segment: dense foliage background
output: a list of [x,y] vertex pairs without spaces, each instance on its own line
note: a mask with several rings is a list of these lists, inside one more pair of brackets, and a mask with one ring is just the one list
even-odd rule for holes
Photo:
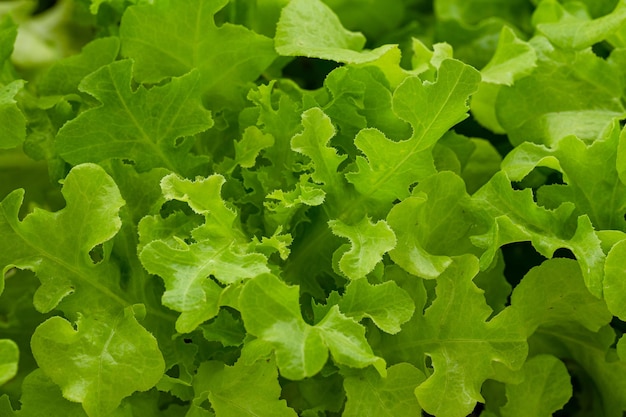
[[416,416],[459,417],[624,416],[626,406],[626,236],[626,135],[623,129],[626,76],[626,0],[17,0],[0,2],[0,336],[0,417],[257,416]]

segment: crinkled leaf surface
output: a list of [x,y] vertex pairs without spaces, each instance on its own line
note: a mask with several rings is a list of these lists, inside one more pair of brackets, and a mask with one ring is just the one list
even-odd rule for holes
[[[194,140],[191,136],[207,129],[213,125],[210,112],[202,107],[198,93],[199,77],[196,71],[171,80],[168,84],[147,89],[141,85],[135,92],[131,90],[132,61],[122,60],[103,67],[82,80],[79,88],[99,100],[102,105],[83,113],[63,126],[57,137],[57,150],[64,159],[73,164],[104,161],[113,158],[133,160],[139,170],[144,171],[158,167],[164,167],[174,171],[184,172],[201,162],[205,158],[190,156],[189,152]],[[176,142],[181,137],[181,143]]]
[[474,256],[465,255],[453,258],[453,263],[438,277],[436,291],[437,297],[425,312],[422,323],[424,327],[416,328],[404,336],[402,331],[398,336],[396,349],[412,348],[422,352],[430,357],[434,371],[415,391],[421,406],[431,414],[443,417],[465,416],[472,412],[476,402],[483,400],[479,389],[485,380],[496,376],[495,361],[511,369],[518,369],[523,363],[527,352],[525,336],[519,332],[519,323],[504,317],[496,317],[487,322],[491,310],[486,304],[482,291],[471,281],[478,271],[478,261]]
[[[470,243],[470,238],[480,224],[471,213],[471,201],[465,190],[465,185],[460,177],[449,171],[444,171],[428,178],[416,186],[412,196],[395,205],[389,212],[387,221],[398,237],[398,244],[390,253],[391,258],[408,272],[426,278],[435,278],[451,264],[450,256],[476,252],[476,248]],[[445,240],[440,238],[446,236]]]
[[356,319],[368,317],[382,330],[393,335],[399,332],[402,324],[408,321],[414,313],[415,307],[413,302],[409,295],[393,281],[389,281],[376,285],[372,285],[365,279],[358,279],[353,281],[346,287],[346,291],[339,303],[341,312]]
[[208,398],[218,417],[255,417],[259,416],[296,417],[296,412],[287,406],[284,400],[280,399],[281,388],[278,382],[278,373],[275,363],[271,361],[260,360],[250,365],[245,364],[239,361],[232,366],[225,365],[221,362],[206,362],[201,365],[195,378],[195,386],[203,388],[203,397],[208,393]]
[[603,295],[610,312],[622,320],[626,319],[626,268],[623,264],[626,254],[626,241],[622,240],[613,246],[606,257]]
[[351,247],[349,251],[343,254],[339,262],[339,266],[342,272],[350,279],[358,279],[364,277],[375,268],[376,264],[382,261],[382,256],[387,252],[395,247],[396,241],[394,233],[383,219],[373,224],[370,218],[365,218],[353,225],[348,225],[338,220],[332,220],[328,223],[335,235],[349,239]]
[[36,329],[31,343],[35,357],[43,371],[62,389],[64,397],[72,401],[81,402],[85,410],[90,417],[106,416],[117,407],[122,399],[136,391],[144,391],[153,387],[163,375],[164,363],[155,338],[137,322],[132,307],[128,307],[111,321],[103,321],[97,318],[80,317],[75,328],[67,321],[60,317],[54,317],[44,322]]
[[530,270],[524,277],[522,281],[515,289],[511,297],[511,310],[504,314],[515,312],[521,316],[528,335],[532,334],[537,328],[555,323],[564,323],[573,322],[595,332],[610,321],[610,314],[604,302],[590,294],[584,285],[584,281],[578,264],[574,260],[557,258],[545,261],[541,265]]
[[[559,193],[552,196],[550,187],[545,187],[541,198],[551,201],[552,206],[568,201],[575,203],[577,213],[582,214],[586,212],[596,229],[626,230],[624,215],[626,211],[626,186],[618,176],[617,163],[618,142],[620,137],[620,129],[616,123],[605,137],[588,145],[573,136],[567,136],[551,148],[541,145],[525,143],[513,150],[504,160],[502,168],[515,181],[520,181],[537,166],[545,166],[562,171],[567,186],[556,186]],[[568,196],[566,201],[559,201],[563,196]]]
[[241,103],[247,83],[256,80],[271,63],[276,56],[271,39],[253,32],[240,25],[225,23],[218,27],[215,21],[215,14],[227,4],[227,0],[190,0],[182,3],[168,0],[129,7],[124,14],[120,28],[120,35],[122,42],[122,54],[134,60],[136,77],[142,82],[156,83],[169,76],[180,76],[196,68],[199,75],[196,90],[211,97],[211,107],[219,107],[231,103]]
[[[34,301],[35,307],[42,312],[48,312],[55,308],[64,298],[71,294],[89,301],[89,309],[93,311],[106,311],[116,305],[123,306],[128,303],[119,295],[116,281],[117,272],[111,264],[105,261],[95,264],[88,254],[94,247],[111,239],[119,229],[121,222],[117,214],[124,203],[116,185],[100,166],[85,163],[72,169],[64,181],[63,192],[67,204],[65,208],[54,213],[39,209],[20,221],[17,215],[23,196],[23,191],[14,191],[0,203],[0,230],[3,237],[0,253],[0,264],[5,272],[12,266],[35,271],[42,285],[35,294]],[[42,230],[46,231],[45,235],[40,234]]]
[[360,33],[350,32],[343,27],[339,19],[332,9],[320,0],[292,0],[283,9],[277,25],[275,41],[277,51],[280,55],[291,56],[304,56],[331,60],[347,63],[362,63],[376,60],[391,48],[389,44],[371,51],[362,51],[366,38]]
[[347,178],[361,194],[378,200],[391,201],[407,197],[411,185],[436,172],[430,160],[430,151],[435,143],[450,128],[467,117],[467,102],[469,95],[476,90],[480,77],[476,70],[456,60],[444,60],[439,69],[436,83],[422,82],[419,77],[408,77],[395,91],[393,97],[393,111],[402,119],[411,124],[413,131],[411,138],[404,141],[394,142],[386,138],[381,132],[374,130],[361,131],[355,140],[356,145],[366,156],[357,158],[358,172],[346,174]]
[[332,147],[328,146],[328,141],[334,136],[336,132],[329,117],[319,108],[313,108],[306,111],[302,114],[302,124],[304,128],[303,132],[293,137],[291,141],[291,146],[293,150],[310,158],[314,165],[314,171],[311,176],[313,180],[319,183],[325,184],[327,189],[335,191],[340,191],[342,184],[342,180],[338,168],[346,157],[338,155],[336,150]]
[[113,37],[96,39],[85,46],[80,54],[74,55],[59,61],[50,67],[39,82],[38,86],[40,94],[45,95],[59,95],[77,93],[80,84],[83,78],[100,68],[113,62],[119,53],[120,42],[118,38]]
[[608,38],[626,22],[626,2],[620,0],[612,12],[596,19],[582,19],[577,15],[570,13],[555,0],[542,1],[533,15],[533,19],[538,32],[546,36],[554,44],[565,49],[582,49],[591,46]]
[[[219,195],[225,180],[221,175],[215,175],[195,181],[189,181],[172,174],[163,178],[161,184],[165,197],[169,200],[178,200],[186,202],[197,213],[205,215],[205,223],[192,231],[193,243],[189,244],[179,239],[172,241],[158,239],[146,244],[140,254],[141,262],[148,271],[159,276],[164,280],[166,289],[162,300],[164,305],[182,313],[176,324],[178,332],[191,332],[200,324],[217,315],[224,289],[220,284],[229,284],[254,277],[269,271],[266,257],[259,253],[248,253],[248,241],[242,231],[236,225],[237,214],[227,207]],[[160,221],[157,219],[149,226],[142,227],[142,233],[151,233],[150,229],[159,225]]]
[[569,373],[564,363],[552,355],[539,355],[528,360],[521,369],[524,378],[520,384],[506,384],[507,404],[500,410],[502,417],[520,417],[525,416],[550,417],[556,411],[561,409],[571,397],[573,391]]
[[344,417],[395,417],[401,415],[417,415],[421,414],[421,408],[414,394],[414,390],[425,378],[424,374],[418,369],[407,363],[399,363],[387,369],[387,378],[382,378],[375,370],[368,368],[358,372],[349,373],[345,379],[344,386],[347,397],[346,407],[343,414]]
[[568,248],[575,254],[583,272],[586,284],[592,293],[599,296],[601,293],[603,268],[605,256],[599,240],[587,215],[581,215],[577,219],[571,215],[575,207],[570,201],[553,210],[549,210],[537,205],[533,200],[531,189],[514,190],[505,173],[501,171],[487,184],[472,197],[475,201],[484,208],[484,220],[486,224],[491,223],[491,229],[487,234],[473,237],[473,242],[488,249],[481,257],[481,264],[483,268],[490,264],[497,248],[508,243],[524,241],[531,241],[538,252],[547,257],[551,257],[558,248]]
[[353,320],[343,315],[337,306],[333,307],[320,322],[313,326],[306,323],[301,316],[298,300],[298,287],[288,286],[272,275],[266,274],[251,280],[245,285],[240,297],[240,308],[247,331],[274,346],[277,364],[282,376],[291,379],[300,379],[317,374],[327,361],[329,349],[336,363],[358,368],[374,365],[380,373],[384,373],[385,363],[383,359],[374,355],[365,337],[365,329]]
[[[545,38],[539,36],[528,41],[537,54],[537,66],[531,74],[518,80],[511,86],[503,86],[497,94],[494,105],[498,122],[508,134],[511,142],[515,145],[528,141],[550,145],[564,137],[573,134],[586,141],[592,141],[599,137],[607,127],[612,125],[614,119],[622,117],[624,109],[619,99],[623,86],[617,67],[595,55],[590,48],[574,52],[564,51],[555,47]],[[563,76],[553,77],[553,73],[559,73]]]

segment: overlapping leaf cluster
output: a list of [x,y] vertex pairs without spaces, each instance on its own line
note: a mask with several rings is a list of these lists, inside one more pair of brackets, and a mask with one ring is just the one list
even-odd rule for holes
[[115,417],[130,416],[386,416],[489,417],[567,415],[620,417],[626,410],[626,345],[622,339],[626,314],[626,134],[622,128],[626,82],[626,1],[308,0],[67,0],[38,15],[28,2],[15,2],[0,22],[0,236],[0,417],[61,416]]

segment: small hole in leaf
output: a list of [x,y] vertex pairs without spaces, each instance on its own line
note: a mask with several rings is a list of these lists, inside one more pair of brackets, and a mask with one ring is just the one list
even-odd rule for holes
[[180,370],[178,365],[174,365],[173,367],[166,371],[166,375],[167,375],[173,378],[179,378],[180,374]]
[[91,249],[89,253],[91,259],[94,264],[97,264],[101,262],[104,258],[104,252],[102,244],[100,244]]
[[300,57],[290,62],[288,65],[283,68],[283,75],[287,78],[291,78],[301,87],[305,89],[317,89],[323,86],[324,81],[329,73],[341,65],[331,61],[314,58]]
[[188,338],[187,338],[183,339],[183,340],[185,344],[189,344],[193,343],[192,339]]
[[608,43],[608,42],[604,41],[592,45],[592,50],[596,56],[601,57],[599,58],[605,59],[609,57],[611,53],[614,48]]
[[530,242],[515,242],[503,246],[501,250],[505,261],[505,267],[504,274],[508,282],[515,287],[530,269],[541,264],[546,258],[537,252]]
[[175,147],[179,147],[180,146],[184,143],[185,139],[184,137],[180,137],[176,139],[175,143]]
[[122,158],[122,163],[126,165],[130,165],[133,166],[135,165],[135,161],[134,161],[130,159],[124,158],[123,160]]
[[37,15],[47,11],[48,10],[52,8],[57,4],[57,0],[40,0],[37,2],[37,6],[35,9],[32,14]]
[[559,258],[576,259],[575,255],[574,255],[570,249],[564,248],[559,248],[554,252],[553,257],[554,258]]
[[[620,333],[622,334],[626,333],[626,322],[621,320],[617,317],[613,317],[612,321],[611,322],[611,327],[616,330]],[[616,339],[615,346],[616,344],[618,339],[616,337]]]

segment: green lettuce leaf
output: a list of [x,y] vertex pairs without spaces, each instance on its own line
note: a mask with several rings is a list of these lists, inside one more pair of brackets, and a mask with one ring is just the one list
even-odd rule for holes
[[0,149],[9,149],[19,146],[24,141],[26,134],[26,119],[19,106],[15,96],[22,90],[25,84],[23,80],[17,79],[15,72],[11,64],[10,57],[14,50],[14,44],[16,40],[18,28],[12,19],[6,15],[0,16],[0,122],[3,127],[3,133],[0,139]]
[[607,39],[626,22],[626,2],[619,0],[612,12],[596,19],[590,19],[588,15],[584,20],[577,14],[570,13],[558,2],[554,0],[545,0],[540,3],[533,16],[533,22],[538,32],[546,36],[553,44],[566,49],[583,49]]
[[[562,172],[566,185],[557,185],[545,188],[539,192],[539,198],[549,201],[555,206],[567,202],[574,202],[578,215],[587,214],[595,227],[599,229],[626,230],[624,215],[626,211],[626,187],[618,176],[616,155],[621,131],[616,122],[605,137],[587,146],[584,142],[573,136],[566,136],[552,148],[530,143],[523,143],[512,151],[503,161],[502,168],[513,181],[520,181],[537,166],[545,166]],[[568,198],[564,201],[558,201],[564,197]]]
[[129,7],[123,16],[120,28],[120,35],[123,55],[135,60],[135,76],[139,81],[149,83],[157,83],[168,77],[179,77],[197,68],[199,85],[195,88],[201,93],[207,94],[210,98],[210,107],[214,109],[235,104],[242,105],[242,96],[247,90],[246,85],[257,79],[276,57],[271,39],[253,32],[242,26],[226,23],[218,27],[215,21],[215,16],[228,2],[224,0],[192,0],[181,3],[167,0],[154,3]]
[[[624,108],[618,98],[623,88],[619,73],[619,68],[595,55],[590,48],[579,51],[564,51],[554,46],[544,37],[538,36],[528,41],[537,54],[537,66],[531,74],[518,80],[511,86],[502,86],[495,100],[495,112],[498,122],[506,132],[514,145],[518,145],[524,141],[530,141],[551,146],[565,136],[574,135],[585,141],[592,141],[602,136],[606,128],[612,125],[614,120],[623,116]],[[555,72],[564,75],[559,77],[552,77]]]
[[140,87],[135,91],[131,90],[132,61],[122,60],[103,67],[83,79],[79,87],[83,91],[92,95],[103,104],[99,107],[88,110],[63,126],[57,137],[57,150],[64,159],[73,164],[88,162],[101,162],[113,158],[132,160],[140,171],[146,171],[153,168],[162,167],[178,172],[186,172],[204,162],[207,158],[190,156],[189,152],[194,142],[193,135],[210,128],[213,124],[210,112],[202,107],[198,93],[199,77],[197,71],[175,79],[168,84],[148,89]]
[[0,339],[0,385],[2,385],[14,377],[17,373],[18,369],[19,349],[16,343],[8,339]]
[[269,343],[275,350],[276,362],[281,373],[285,378],[297,380],[317,374],[327,361],[329,350],[336,363],[358,368],[362,368],[372,365],[382,374],[385,370],[385,363],[383,359],[374,355],[365,337],[365,329],[355,321],[344,316],[337,306],[333,307],[320,322],[313,326],[305,322],[301,315],[298,300],[298,287],[288,286],[272,275],[262,275],[249,281],[242,290],[240,298],[240,307],[245,326],[248,332]]
[[303,56],[331,60],[346,63],[361,63],[373,61],[379,58],[390,49],[391,45],[386,45],[371,51],[362,51],[366,38],[360,33],[350,32],[343,27],[339,19],[332,9],[319,0],[291,0],[283,9],[277,25],[275,38],[276,50],[282,56]]
[[393,108],[398,117],[410,123],[413,129],[412,136],[406,141],[395,142],[388,139],[379,130],[362,130],[354,141],[366,157],[358,156],[356,163],[359,171],[348,173],[346,177],[360,193],[367,197],[386,202],[406,198],[411,185],[435,173],[431,149],[447,130],[467,117],[467,102],[469,95],[476,90],[480,77],[474,69],[456,60],[444,60],[439,69],[436,83],[423,82],[417,77],[408,77],[395,91],[393,97]]
[[525,338],[519,333],[518,326],[509,324],[505,318],[495,318],[486,323],[491,311],[487,306],[481,292],[471,280],[478,271],[478,260],[472,256],[456,257],[454,262],[437,280],[437,297],[431,306],[424,312],[424,321],[427,327],[420,336],[410,342],[431,358],[434,371],[425,382],[416,388],[415,392],[420,403],[427,412],[439,416],[464,416],[470,413],[478,401],[484,401],[479,390],[484,381],[497,375],[496,362],[511,369],[518,369],[523,363],[526,353]]
[[417,415],[421,414],[421,408],[412,391],[426,378],[422,372],[410,364],[406,363],[399,363],[387,369],[387,377],[383,378],[372,369],[368,368],[358,372],[348,372],[344,382],[347,398],[346,406],[342,416],[347,417],[392,417],[400,415]]
[[553,356],[547,355],[538,355],[528,360],[520,371],[524,379],[520,384],[506,384],[507,404],[499,410],[503,417],[519,417],[531,415],[539,417],[551,417],[555,411],[562,409],[571,396],[573,391],[570,376],[564,363]]
[[602,279],[605,257],[600,240],[596,234],[589,218],[586,214],[577,217],[572,215],[575,207],[571,202],[564,203],[554,210],[544,208],[534,203],[531,189],[514,190],[506,174],[502,170],[486,185],[473,196],[474,201],[484,208],[483,217],[484,224],[491,224],[490,231],[485,234],[472,237],[472,242],[486,249],[481,258],[481,268],[486,268],[492,261],[497,249],[506,244],[514,242],[530,241],[538,252],[549,259],[558,248],[570,249],[580,264],[587,287],[595,296],[600,296],[602,291]]
[[603,290],[604,299],[608,308],[612,314],[618,317],[623,321],[626,317],[626,281],[624,278],[624,269],[622,265],[622,261],[626,255],[626,241],[622,240],[613,246],[608,253],[606,260]]
[[79,92],[79,86],[81,82],[86,76],[100,68],[113,62],[116,58],[119,52],[120,42],[118,38],[113,37],[96,39],[85,46],[80,54],[73,55],[57,62],[46,71],[38,82],[38,90],[40,94],[45,96],[75,94]]
[[[163,178],[161,185],[166,199],[184,201],[197,213],[205,216],[205,223],[191,231],[192,243],[188,243],[176,237],[172,240],[156,239],[146,244],[140,254],[141,262],[150,273],[157,274],[164,280],[166,289],[162,299],[163,305],[182,313],[176,323],[177,330],[182,333],[190,332],[203,322],[217,315],[222,302],[221,297],[225,291],[224,284],[230,284],[268,272],[266,257],[259,253],[250,252],[248,248],[250,243],[241,229],[237,227],[237,214],[227,207],[219,195],[225,180],[222,176],[216,174],[205,179],[190,181],[172,174]],[[153,234],[152,229],[164,223],[157,218],[146,224],[147,216],[139,227],[143,234]]]
[[329,225],[335,235],[346,238],[350,241],[350,249],[342,255],[339,261],[339,267],[343,274],[353,280],[365,277],[369,273],[370,273],[381,260],[383,255],[395,247],[396,241],[394,233],[384,220],[380,220],[374,224],[369,218],[365,218],[353,225],[348,225],[338,220],[330,220]]
[[198,394],[194,401],[200,404],[207,396],[217,416],[222,417],[266,416],[287,417],[297,417],[296,412],[285,404],[285,400],[279,399],[281,392],[281,388],[278,382],[278,373],[274,362],[261,360],[249,365],[243,363],[239,361],[233,366],[226,366],[220,362],[205,362],[199,367],[194,383]]
[[[417,185],[412,196],[395,205],[389,212],[387,221],[398,237],[398,245],[389,253],[394,262],[410,273],[425,278],[437,278],[452,262],[450,256],[466,253],[479,253],[470,241],[470,237],[478,227],[478,220],[471,214],[472,203],[465,190],[465,185],[460,177],[449,171],[445,171],[428,178]],[[447,239],[440,239],[443,234]]]
[[344,294],[338,304],[342,313],[357,320],[368,317],[382,330],[390,334],[397,334],[401,329],[401,325],[411,319],[415,309],[414,303],[408,294],[393,281],[389,281],[376,285],[372,285],[365,279],[357,279],[348,284]]
[[[67,202],[66,208],[55,213],[37,210],[20,221],[17,215],[23,196],[23,190],[16,190],[4,199],[1,204],[0,230],[4,238],[0,258],[4,273],[12,267],[35,271],[42,285],[34,295],[34,305],[41,312],[49,312],[67,297],[89,300],[87,306],[90,311],[108,312],[113,306],[123,307],[129,304],[121,295],[116,280],[118,272],[112,264],[105,261],[94,263],[90,256],[91,250],[114,237],[121,225],[118,213],[124,202],[114,181],[98,165],[84,164],[74,168],[64,181],[63,194]],[[64,310],[71,314],[73,310],[69,304]],[[46,230],[46,239],[41,238],[41,230]]]
[[62,389],[64,397],[72,401],[81,403],[89,417],[106,416],[118,407],[122,399],[137,391],[144,391],[153,387],[163,375],[164,363],[155,338],[137,322],[133,308],[128,307],[110,323],[97,318],[79,317],[75,328],[67,321],[60,317],[54,317],[44,322],[36,329],[31,342],[36,360],[44,372]]

